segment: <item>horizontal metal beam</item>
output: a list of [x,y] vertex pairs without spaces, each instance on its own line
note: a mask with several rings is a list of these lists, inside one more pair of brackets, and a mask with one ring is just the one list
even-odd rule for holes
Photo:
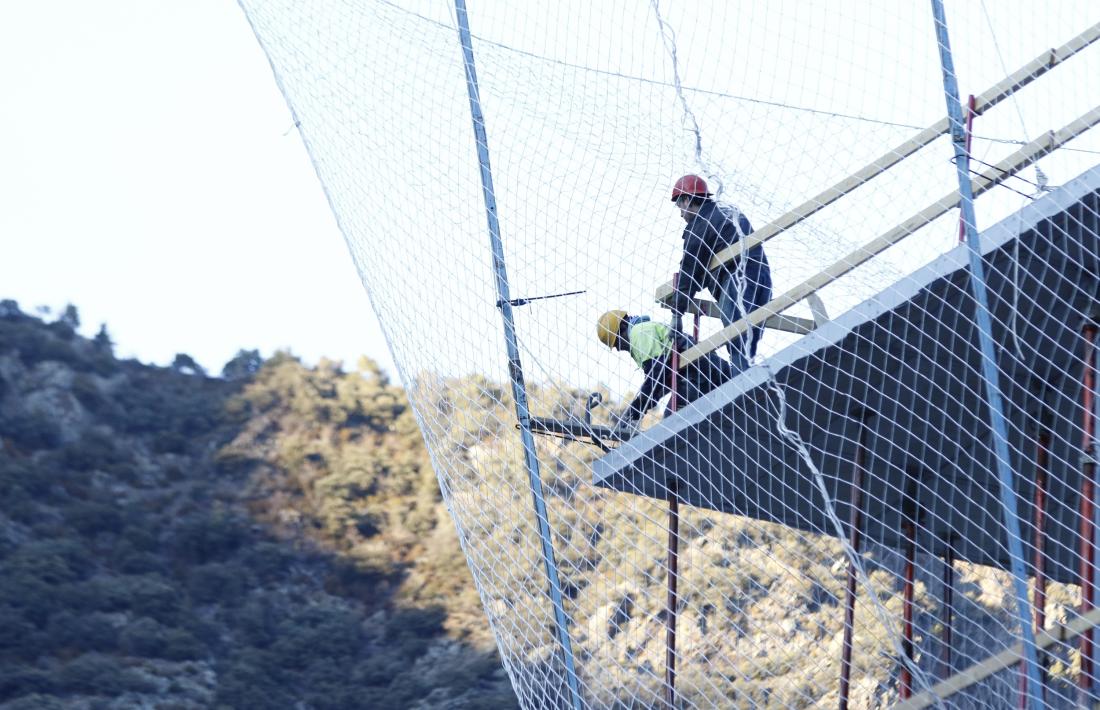
[[[744,251],[767,241],[804,220],[841,197],[849,193],[928,144],[949,130],[949,122],[946,117],[881,156],[847,178],[827,189],[731,246],[716,254],[708,267],[712,270],[735,258]],[[1048,50],[1012,74],[975,98],[975,113],[979,115],[1100,38],[1100,23],[1097,23],[1058,48]],[[667,302],[674,292],[671,281],[659,286],[655,295],[657,302]]]
[[596,438],[616,441],[620,438],[611,427],[600,425],[594,425],[576,420],[560,420],[551,418],[534,416],[529,419],[532,433],[559,435],[573,437],[583,437]]
[[[953,208],[960,202],[958,192],[954,190],[871,242],[858,248],[823,271],[807,280],[738,321],[722,329],[683,353],[680,360],[681,368],[737,337],[772,316],[778,314],[859,266]],[[971,181],[972,194],[977,197],[1100,122],[1100,105],[1056,132],[1048,132],[1020,149]]]
[[817,326],[815,320],[779,314],[768,316],[764,323],[766,328],[803,335],[813,331]]
[[[767,318],[764,323],[764,328],[799,334],[806,334],[813,331],[820,323],[815,316],[813,320],[804,318],[779,314]],[[688,311],[689,315],[699,314],[717,319],[721,318],[720,311],[716,302],[706,299],[692,299],[692,306]]]
[[[919,710],[937,703],[1001,670],[1017,663],[1023,658],[1023,643],[1017,643],[1007,649],[965,669],[932,687],[894,706],[894,710]],[[1059,624],[1051,631],[1042,630],[1036,636],[1036,648],[1041,651],[1055,644],[1064,643],[1073,639],[1100,624],[1100,608],[1096,608],[1067,624]]]

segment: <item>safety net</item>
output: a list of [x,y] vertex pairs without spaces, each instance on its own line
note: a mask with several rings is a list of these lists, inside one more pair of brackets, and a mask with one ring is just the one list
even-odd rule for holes
[[1097,329],[1100,305],[1100,7],[1097,3],[736,1],[240,0],[288,104],[363,281],[416,414],[504,666],[523,707],[921,707],[1071,706],[1100,698],[1092,629],[1096,623]]

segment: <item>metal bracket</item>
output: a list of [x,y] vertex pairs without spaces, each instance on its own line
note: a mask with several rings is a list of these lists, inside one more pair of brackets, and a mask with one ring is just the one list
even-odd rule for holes
[[815,327],[820,327],[830,320],[823,301],[815,291],[807,296],[807,301],[812,314]]

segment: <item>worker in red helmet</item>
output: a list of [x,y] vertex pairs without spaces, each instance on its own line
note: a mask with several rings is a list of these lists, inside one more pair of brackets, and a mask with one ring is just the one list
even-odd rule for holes
[[[752,227],[745,215],[732,205],[715,201],[704,178],[690,174],[677,179],[671,195],[687,225],[683,233],[683,250],[673,307],[679,313],[688,312],[694,295],[708,289],[718,304],[723,325],[728,326],[770,301],[772,290],[770,268],[762,245],[757,245],[712,271],[709,267],[714,255],[752,233]],[[729,343],[730,360],[736,373],[747,368],[763,333],[763,326],[759,324]]]

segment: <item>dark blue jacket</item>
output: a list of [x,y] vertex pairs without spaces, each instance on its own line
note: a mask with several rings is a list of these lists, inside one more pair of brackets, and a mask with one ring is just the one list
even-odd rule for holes
[[[630,419],[638,420],[662,398],[671,391],[672,373],[672,334],[669,328],[660,326],[667,343],[661,355],[650,357],[639,363],[645,376],[641,389],[628,408],[627,415]],[[683,406],[690,403],[729,380],[733,375],[729,362],[711,351],[679,371],[677,389],[682,398],[679,403]],[[686,350],[695,344],[695,340],[684,334],[678,334],[677,344],[680,351]]]
[[[722,205],[708,198],[683,232],[684,248],[679,270],[679,277],[675,305],[680,312],[686,312],[688,300],[704,289],[708,289],[716,300],[721,300],[724,286],[739,268],[739,261],[745,259],[745,279],[762,287],[746,291],[770,295],[772,284],[769,265],[762,245],[757,245],[711,272],[708,267],[715,254],[739,241],[741,237],[752,233],[752,227],[745,215],[730,205]],[[749,308],[762,306],[764,303],[752,303]]]

